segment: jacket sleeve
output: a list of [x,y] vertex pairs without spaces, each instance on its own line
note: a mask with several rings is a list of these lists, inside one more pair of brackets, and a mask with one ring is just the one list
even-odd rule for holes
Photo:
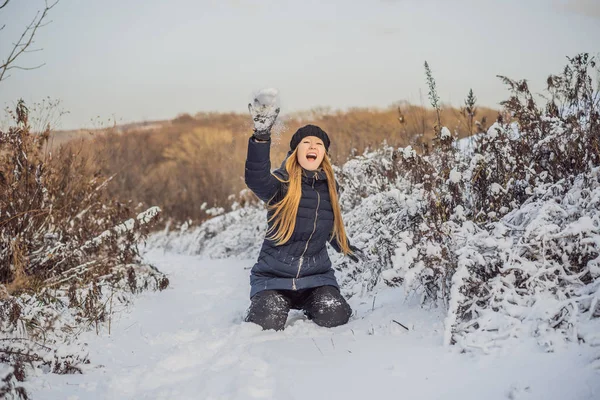
[[250,137],[248,143],[248,149],[245,167],[245,183],[261,200],[267,203],[281,190],[281,183],[271,173],[270,150],[271,140],[263,143],[255,141],[253,137]]

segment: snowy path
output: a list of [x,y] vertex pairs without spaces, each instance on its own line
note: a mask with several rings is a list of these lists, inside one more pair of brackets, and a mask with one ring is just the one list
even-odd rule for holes
[[[496,355],[459,354],[454,348],[442,348],[442,316],[437,310],[429,311],[404,302],[398,289],[384,289],[377,295],[374,309],[372,299],[353,299],[350,303],[356,313],[347,325],[332,329],[320,328],[297,313],[293,313],[284,332],[263,332],[255,325],[242,322],[243,313],[248,304],[248,270],[243,269],[252,261],[210,260],[154,252],[146,256],[170,277],[171,287],[163,293],[143,293],[131,309],[121,313],[120,321],[113,321],[111,336],[107,332],[86,334],[92,365],[84,375],[61,376],[43,373],[26,384],[33,399],[309,399],[489,399],[600,399],[600,373],[589,366],[589,355],[580,347],[575,346],[559,353],[544,353],[534,346],[524,346]],[[398,321],[410,327],[409,332],[391,320]]]

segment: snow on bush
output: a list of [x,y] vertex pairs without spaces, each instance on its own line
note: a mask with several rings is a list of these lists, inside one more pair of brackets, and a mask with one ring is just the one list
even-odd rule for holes
[[[242,207],[233,206],[234,210],[209,219],[199,226],[194,228],[189,228],[188,224],[183,224],[178,230],[172,230],[168,223],[164,231],[149,236],[145,244],[145,248],[161,248],[165,250],[183,254],[197,254],[209,258],[226,258],[230,257],[244,259],[257,257],[266,231],[266,210],[257,201]],[[211,212],[210,208],[207,213]]]
[[[597,269],[599,253],[598,174],[597,167],[600,163],[600,98],[588,73],[596,64],[584,54],[572,59],[561,75],[548,78],[549,101],[543,109],[537,106],[525,82],[502,78],[511,90],[511,98],[503,103],[510,120],[501,118],[484,133],[479,135],[471,152],[454,157],[440,138],[440,145],[429,154],[403,161],[406,176],[423,191],[426,207],[422,210],[423,222],[405,235],[404,243],[397,249],[393,267],[381,275],[386,282],[402,281],[407,290],[422,293],[424,301],[442,302],[447,310],[445,343],[487,350],[510,338],[532,336],[550,350],[567,341],[582,341],[597,345],[599,340],[597,300],[600,293]],[[449,168],[451,176],[460,174],[462,180],[444,177]]]
[[[580,175],[572,183],[560,181],[543,191],[538,191],[517,209],[512,211],[500,220],[483,227],[468,221],[455,230],[458,264],[454,274],[446,327],[446,343],[457,342],[463,346],[486,349],[497,344],[499,340],[519,337],[524,335],[537,337],[540,344],[551,349],[565,341],[598,343],[600,339],[600,305],[600,184],[600,169],[595,168],[588,173]],[[595,319],[596,332],[581,330],[582,323]]]

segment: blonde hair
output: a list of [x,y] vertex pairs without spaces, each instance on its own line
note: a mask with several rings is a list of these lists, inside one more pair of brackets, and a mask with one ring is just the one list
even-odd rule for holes
[[[277,246],[284,244],[291,238],[295,227],[297,214],[300,202],[302,191],[301,186],[302,168],[297,159],[297,147],[288,158],[285,163],[285,168],[288,174],[288,180],[283,179],[273,174],[279,181],[288,185],[287,191],[283,199],[272,205],[267,206],[268,210],[274,211],[273,215],[269,218],[268,222],[274,221],[272,227],[267,231],[267,235],[274,233],[268,239],[276,241]],[[328,155],[325,154],[321,165],[327,177],[327,185],[334,216],[334,228],[331,238],[336,238],[344,255],[353,254],[349,247],[341,213],[333,169]]]

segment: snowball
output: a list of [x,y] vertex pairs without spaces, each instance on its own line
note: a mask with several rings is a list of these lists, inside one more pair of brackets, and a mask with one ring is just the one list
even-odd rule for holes
[[[254,129],[260,131],[271,128],[277,116],[279,108],[279,98],[277,89],[267,88],[268,89],[263,89],[254,94],[254,100],[251,102],[252,106],[251,111],[254,122]],[[256,118],[257,115],[261,115],[262,118]]]
[[266,88],[261,90],[254,94],[254,98],[258,100],[262,105],[267,106],[271,106],[275,107],[279,106],[279,91],[274,88]]

